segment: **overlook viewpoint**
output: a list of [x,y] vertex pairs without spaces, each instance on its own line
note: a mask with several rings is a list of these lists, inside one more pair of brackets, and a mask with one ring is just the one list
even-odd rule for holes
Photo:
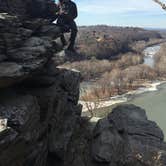
[[[116,99],[124,98],[126,94],[131,97],[135,91],[145,88],[156,88],[153,81],[159,81],[159,84],[166,81],[166,57],[165,53],[166,31],[162,30],[151,30],[135,27],[121,27],[101,25],[91,26],[78,26],[78,30],[77,39],[75,45],[76,52],[64,48],[60,42],[63,33],[61,27],[52,22],[57,18],[56,13],[59,9],[53,0],[0,0],[0,166],[166,166],[166,144],[164,141],[164,133],[159,125],[151,119],[149,119],[145,109],[130,103],[119,104]],[[69,38],[69,33],[65,33],[66,40],[72,41]],[[109,108],[112,104],[112,102],[118,104],[113,108]],[[150,52],[144,49],[151,47]],[[149,63],[149,52],[152,53]],[[105,105],[108,100],[109,105]],[[155,51],[152,49],[155,45]]]

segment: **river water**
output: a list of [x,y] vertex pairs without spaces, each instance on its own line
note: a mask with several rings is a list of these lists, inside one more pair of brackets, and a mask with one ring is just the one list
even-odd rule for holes
[[145,93],[137,96],[133,99],[132,100],[127,102],[127,103],[134,104],[141,107],[145,109],[149,119],[154,121],[157,122],[157,123],[163,131],[166,136],[166,84],[164,84],[158,87],[159,89],[158,91],[150,92]]
[[144,50],[144,56],[145,54],[144,60],[144,64],[145,64],[153,68],[154,66],[154,55],[159,51],[160,47],[160,45],[154,45],[156,46],[148,47]]
[[[134,104],[141,107],[145,109],[149,119],[154,121],[157,122],[157,123],[163,131],[166,136],[166,84],[163,84],[159,86],[157,91],[150,92],[144,93],[135,97],[130,101],[126,103]],[[156,46],[149,47],[144,50],[145,57],[144,62],[147,66],[148,65],[153,68],[154,66],[154,55],[159,51],[160,47],[160,45],[156,45]]]

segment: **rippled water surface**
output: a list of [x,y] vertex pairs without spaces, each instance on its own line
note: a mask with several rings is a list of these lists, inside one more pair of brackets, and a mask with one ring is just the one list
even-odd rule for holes
[[129,103],[131,103],[141,107],[145,109],[147,113],[149,119],[154,121],[157,122],[157,123],[163,131],[166,137],[166,84],[164,84],[160,86],[158,91],[153,92],[149,92],[138,96],[134,99],[128,102]]

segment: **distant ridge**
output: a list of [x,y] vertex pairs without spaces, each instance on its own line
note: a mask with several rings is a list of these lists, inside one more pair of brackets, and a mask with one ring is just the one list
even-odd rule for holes
[[166,31],[166,28],[150,28],[144,27],[145,30],[149,30],[162,31]]

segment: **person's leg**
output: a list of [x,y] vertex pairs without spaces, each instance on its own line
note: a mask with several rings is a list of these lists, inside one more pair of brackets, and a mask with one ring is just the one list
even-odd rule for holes
[[67,44],[67,42],[64,35],[64,26],[65,24],[63,18],[59,17],[57,20],[57,24],[60,28],[61,30],[61,34],[60,39],[63,46],[66,46]]
[[74,49],[75,42],[77,35],[78,30],[77,29],[76,23],[73,21],[72,23],[71,21],[70,28],[71,29],[70,42],[68,48],[68,50],[72,51],[76,51]]
[[66,46],[67,44],[67,42],[63,33],[60,37],[61,42],[63,46]]

